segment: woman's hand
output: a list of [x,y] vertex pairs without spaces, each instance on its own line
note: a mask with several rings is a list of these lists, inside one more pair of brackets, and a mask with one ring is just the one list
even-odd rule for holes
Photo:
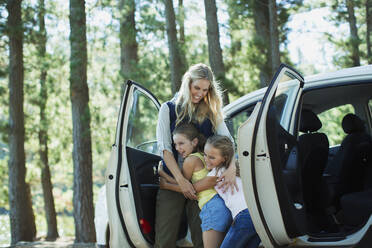
[[225,192],[230,189],[232,194],[234,193],[234,186],[238,192],[238,188],[236,182],[236,169],[235,160],[233,159],[230,164],[229,168],[221,175],[217,181],[220,182],[221,182],[218,187],[223,189],[223,192]]
[[190,182],[185,178],[183,177],[179,179],[178,178],[177,182],[181,189],[183,194],[185,197],[186,198],[193,200],[197,200],[196,192],[194,188]]

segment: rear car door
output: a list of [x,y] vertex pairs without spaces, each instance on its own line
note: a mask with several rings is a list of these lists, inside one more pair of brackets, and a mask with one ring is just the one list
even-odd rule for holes
[[110,247],[150,247],[154,239],[154,228],[156,195],[158,188],[157,165],[161,158],[157,154],[156,129],[158,114],[158,110],[160,105],[154,95],[142,86],[132,81],[128,81],[124,86],[124,92],[117,124],[115,143],[113,146],[107,171],[106,188],[110,233]]
[[303,77],[292,68],[282,64],[268,87],[262,101],[258,102],[248,120],[242,124],[238,131],[238,155],[245,196],[256,229],[261,238],[264,247],[281,247],[293,242],[293,238],[305,234],[306,222],[302,192],[297,140],[293,134],[297,124],[293,120],[297,119],[297,107],[304,82]]

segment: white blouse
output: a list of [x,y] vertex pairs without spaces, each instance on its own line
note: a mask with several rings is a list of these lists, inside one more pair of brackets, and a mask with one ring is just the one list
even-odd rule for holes
[[[170,128],[169,109],[168,105],[165,103],[163,103],[160,108],[159,113],[156,133],[157,139],[158,151],[160,156],[163,157],[163,151],[166,150],[172,153],[172,141]],[[233,139],[224,121],[223,121],[217,126],[216,133],[218,133],[216,134],[228,136],[233,142]]]

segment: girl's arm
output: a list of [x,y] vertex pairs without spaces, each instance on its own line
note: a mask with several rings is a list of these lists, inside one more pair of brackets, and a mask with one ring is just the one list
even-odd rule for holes
[[[203,168],[204,167],[203,163],[198,157],[192,156],[187,158],[186,158],[184,162],[183,161],[182,171],[184,176],[187,180],[191,180],[193,174],[195,170],[198,170]],[[216,183],[216,181],[217,177],[210,177],[213,179],[207,178],[209,179],[205,178],[196,182],[197,187],[196,191],[199,192],[206,189],[213,188]],[[167,182],[165,177],[160,177],[159,185],[161,189],[166,189],[178,192],[182,192],[182,186],[176,183],[176,184],[168,182]]]
[[209,189],[214,188],[214,187],[217,183],[217,181],[218,177],[214,176],[208,176],[194,183],[193,186],[195,188],[196,192],[201,192],[201,191]]
[[[206,190],[212,188],[216,185],[218,177],[212,177],[208,176],[194,183],[193,186],[195,188],[196,192],[200,192],[204,190]],[[160,177],[159,180],[159,186],[161,189],[165,189],[174,191],[182,193],[182,191],[180,187],[177,183],[172,183],[168,181],[164,177]]]
[[171,144],[172,144],[171,138],[170,125],[169,113],[169,109],[166,103],[163,103],[160,107],[156,133],[158,144],[159,150],[167,166],[171,172],[178,184],[181,185],[182,192],[186,198],[192,199],[196,199],[195,191],[191,184],[188,180],[184,178],[181,172],[173,155],[172,150]]
[[185,197],[189,199],[197,199],[195,190],[189,180],[184,177],[181,172],[177,164],[173,155],[173,154],[166,150],[164,150],[163,155],[164,153],[163,158],[168,168],[174,176],[177,183],[180,187]]
[[[183,165],[183,175],[185,179],[190,180],[194,171],[195,166],[201,166],[197,163],[202,163],[199,158],[192,156],[187,158],[186,158]],[[183,186],[178,183],[174,183],[166,182],[166,181],[165,177],[160,177],[159,184],[160,188],[165,189],[166,189],[178,192],[183,192],[182,187]],[[167,173],[162,173],[165,174]]]

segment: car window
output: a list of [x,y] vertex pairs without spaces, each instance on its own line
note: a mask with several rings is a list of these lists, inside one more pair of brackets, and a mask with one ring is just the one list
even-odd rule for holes
[[236,142],[237,138],[238,129],[241,125],[241,124],[247,120],[251,114],[254,108],[254,105],[253,105],[235,115],[230,118],[226,120],[226,124],[230,132],[230,133]]
[[332,146],[340,144],[346,135],[342,127],[342,120],[345,115],[349,113],[355,113],[354,107],[350,104],[345,104],[347,105],[342,105],[328,110],[318,114],[318,116],[322,124],[322,128],[318,131],[326,134],[328,138],[330,146]]
[[127,134],[126,145],[127,146],[141,150],[150,153],[157,154],[156,129],[157,122],[158,116],[158,109],[154,102],[143,93],[139,90],[135,89],[133,93],[133,99],[131,103],[131,111],[129,114]]
[[[292,83],[287,85],[281,85],[280,83],[275,93],[275,97],[271,106],[271,110],[275,111],[276,117],[278,121],[283,128],[288,131],[292,110],[294,105],[294,101],[296,100],[296,94],[298,90],[298,82],[294,80],[292,80],[291,79]],[[283,80],[289,80],[292,78],[287,77],[283,77]]]

